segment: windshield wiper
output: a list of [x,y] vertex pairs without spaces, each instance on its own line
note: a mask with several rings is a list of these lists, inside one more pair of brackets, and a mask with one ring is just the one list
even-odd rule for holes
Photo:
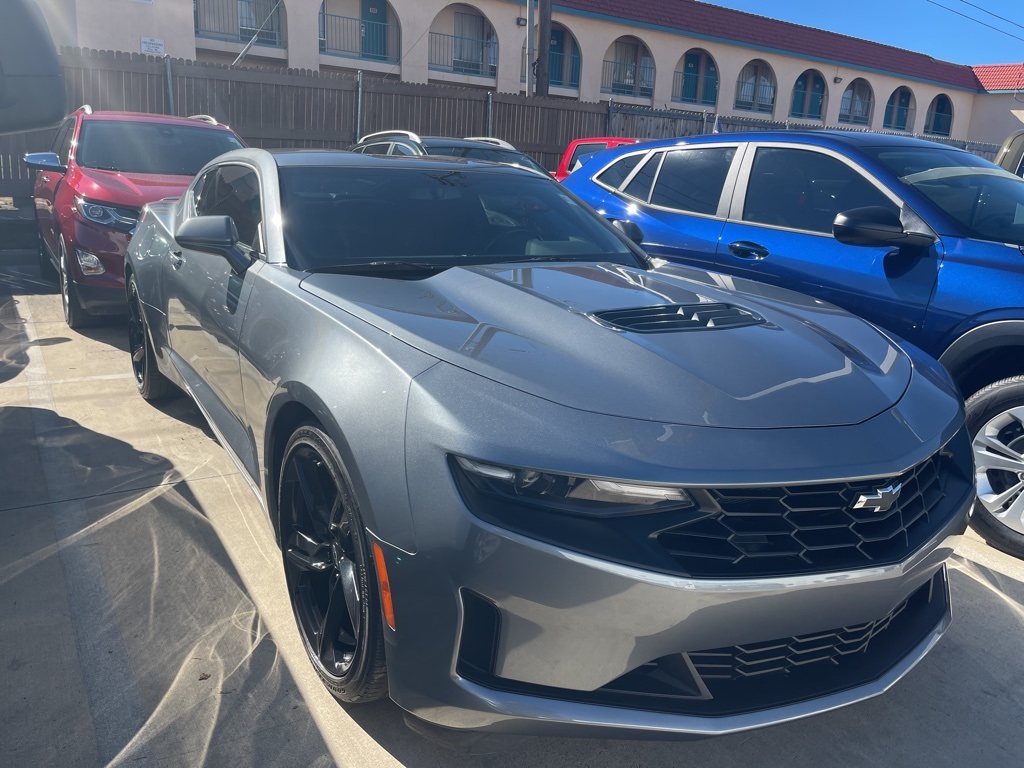
[[425,262],[414,262],[398,260],[379,260],[373,261],[331,265],[309,269],[306,271],[313,274],[320,273],[345,274],[388,274],[403,273],[432,274],[446,270],[455,265],[451,263]]
[[85,166],[90,167],[97,170],[101,170],[117,172],[122,172],[122,169],[114,166],[108,166],[97,165],[93,166]]

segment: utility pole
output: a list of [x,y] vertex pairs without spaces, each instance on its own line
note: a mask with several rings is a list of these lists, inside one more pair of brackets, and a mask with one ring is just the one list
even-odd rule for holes
[[539,0],[537,72],[536,95],[547,97],[550,80],[550,60],[552,11],[551,0]]
[[526,96],[529,97],[534,95],[535,79],[533,66],[535,58],[534,31],[534,4],[535,0],[526,0],[527,8],[527,84]]

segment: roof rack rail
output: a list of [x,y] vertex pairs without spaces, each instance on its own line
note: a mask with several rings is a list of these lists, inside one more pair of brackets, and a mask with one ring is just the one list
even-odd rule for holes
[[81,111],[87,114],[92,114],[93,112],[91,105],[87,104],[82,104],[76,111]]
[[410,131],[402,130],[386,130],[365,135],[359,139],[358,143],[362,143],[367,140],[399,137],[409,139],[417,143],[421,143],[421,138],[416,134]]
[[201,121],[208,123],[212,125],[219,125],[218,121],[213,117],[209,115],[205,114],[188,115],[188,119]]
[[504,149],[515,150],[516,148],[509,142],[493,137],[471,136],[473,137],[465,137],[466,140],[478,141],[495,145]]

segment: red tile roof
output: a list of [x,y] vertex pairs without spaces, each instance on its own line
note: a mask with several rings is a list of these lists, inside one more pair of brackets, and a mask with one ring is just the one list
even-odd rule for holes
[[938,60],[926,55],[851,37],[691,0],[641,0],[628,4],[620,0],[555,0],[555,8],[601,15],[674,29],[682,32],[837,62],[974,90],[983,88],[975,73],[978,68]]
[[982,86],[987,91],[1014,90],[1024,90],[1024,62],[1014,64],[988,65],[977,65],[972,68]]

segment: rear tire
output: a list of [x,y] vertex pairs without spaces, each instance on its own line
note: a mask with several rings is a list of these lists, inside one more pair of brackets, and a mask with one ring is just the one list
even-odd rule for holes
[[966,403],[966,421],[973,442],[978,497],[971,519],[971,526],[991,546],[1013,556],[1024,557],[1024,376],[1014,376],[991,384],[971,396]]
[[138,391],[144,400],[151,402],[164,399],[176,393],[176,386],[160,372],[147,330],[134,275],[128,281],[128,340],[133,372]]
[[278,487],[283,555],[288,591],[299,632],[312,665],[326,688],[342,703],[364,703],[383,698],[388,691],[382,614],[369,542],[348,473],[332,440],[317,424],[306,424],[296,428],[285,448]]
[[41,278],[45,281],[50,283],[54,283],[58,282],[58,271],[55,267],[49,253],[49,249],[46,245],[37,221],[36,231],[37,235],[38,259]]

